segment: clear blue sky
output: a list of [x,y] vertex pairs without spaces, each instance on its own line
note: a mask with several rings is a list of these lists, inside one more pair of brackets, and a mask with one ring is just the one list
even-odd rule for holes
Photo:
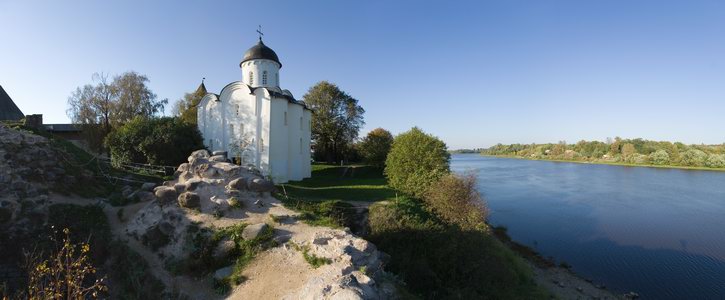
[[490,146],[495,143],[577,141],[618,136],[700,143],[725,143],[725,1],[355,1],[225,1],[0,1],[0,82],[25,114],[42,113],[47,123],[67,122],[67,98],[76,87],[89,83],[94,72],[116,74],[131,70],[146,74],[157,96],[173,101],[196,88],[204,76],[209,90],[218,93],[223,86],[241,77],[238,65],[244,51],[256,42],[256,25],[263,25],[265,43],[277,52],[283,64],[280,83],[300,99],[311,85],[323,79],[333,82],[358,99],[366,111],[364,133],[377,126],[399,133],[416,125],[446,141],[450,148]]

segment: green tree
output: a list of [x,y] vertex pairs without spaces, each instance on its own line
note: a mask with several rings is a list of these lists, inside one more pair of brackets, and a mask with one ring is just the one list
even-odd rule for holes
[[109,147],[113,163],[146,163],[158,165],[176,165],[185,162],[190,152],[204,148],[201,134],[197,129],[196,125],[184,122],[177,118],[166,117],[150,119],[142,117],[137,117],[111,133],[106,140],[106,145]]
[[621,149],[622,159],[627,162],[632,162],[633,157],[636,152],[635,146],[633,144],[629,143],[625,143],[622,147]]
[[445,143],[439,139],[422,131],[419,127],[415,127],[410,130],[395,137],[390,151],[387,157],[384,172],[388,179],[390,186],[407,194],[420,198],[433,183],[449,173],[449,169],[450,155],[447,151],[447,147]]
[[681,164],[687,166],[694,166],[696,167],[703,166],[707,158],[707,154],[701,150],[695,149],[691,149],[684,152],[681,156]]
[[393,137],[390,132],[382,128],[376,128],[368,133],[366,137],[360,142],[359,149],[361,155],[366,163],[379,167],[384,167],[386,159],[392,145]]
[[208,93],[203,82],[200,85],[194,92],[190,93],[185,93],[185,95],[174,104],[173,111],[174,116],[179,117],[182,121],[193,124],[197,124],[197,107],[202,98]]
[[649,155],[650,161],[652,163],[656,165],[666,165],[670,163],[670,158],[668,153],[664,150],[657,150]]
[[330,163],[338,161],[343,158],[343,153],[351,146],[353,141],[357,138],[359,130],[364,123],[363,115],[365,111],[358,103],[356,99],[339,89],[336,85],[326,81],[321,81],[309,89],[303,98],[306,104],[315,112],[312,116],[312,138],[314,142],[315,156],[319,159],[323,159]]
[[69,106],[67,113],[73,123],[82,125],[86,134],[86,139],[91,147],[100,152],[105,138],[113,129],[139,116],[148,118],[154,116],[163,111],[165,105],[168,101],[166,99],[158,101],[156,96],[147,85],[149,81],[146,76],[130,71],[114,77],[113,81],[109,83],[107,75],[97,73],[92,76],[94,84],[87,84],[76,89],[67,100]]
[[725,154],[710,154],[707,159],[705,163],[706,167],[717,168],[725,168]]

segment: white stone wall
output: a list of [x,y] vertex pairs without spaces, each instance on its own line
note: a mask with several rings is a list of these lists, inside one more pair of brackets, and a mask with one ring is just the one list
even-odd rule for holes
[[[198,105],[198,127],[203,137],[205,146],[211,151],[220,150],[227,151],[230,157],[241,156],[244,164],[251,164],[260,169],[264,175],[270,175],[278,184],[292,180],[300,180],[311,176],[310,155],[310,128],[311,112],[300,104],[291,102],[285,97],[272,97],[269,91],[265,88],[252,89],[246,82],[247,78],[242,81],[233,82],[223,88],[219,95],[207,94]],[[289,91],[278,89],[278,79],[279,66],[276,62],[262,59],[242,63],[242,72],[244,77],[250,71],[255,73],[253,85],[266,87],[291,96]],[[243,153],[235,152],[233,145],[239,143],[248,145]],[[268,73],[267,84],[262,84],[261,74],[265,69]]]
[[[242,76],[242,82],[253,87],[279,87],[279,71],[281,67],[277,62],[265,59],[254,59],[256,60],[247,61],[241,64]],[[264,81],[264,72],[267,71],[267,80],[265,85]],[[252,74],[251,81],[250,80],[250,73]]]

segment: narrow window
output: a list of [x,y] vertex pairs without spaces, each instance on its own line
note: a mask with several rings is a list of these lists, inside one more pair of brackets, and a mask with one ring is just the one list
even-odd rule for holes
[[285,110],[284,115],[284,125],[287,126],[288,124],[287,117],[287,113]]
[[236,115],[239,116],[240,114],[240,106],[239,104],[235,104],[236,111]]
[[259,151],[262,151],[260,152],[264,151],[264,141],[261,137],[259,140]]
[[263,70],[262,80],[262,84],[265,85],[267,84],[267,74],[268,74],[266,70],[264,72]]
[[250,86],[253,85],[253,72],[250,71],[248,77],[248,79],[249,83],[248,83]]
[[299,154],[302,154],[303,153],[303,149],[302,138],[300,138],[299,143]]
[[211,139],[209,139],[209,144],[210,150],[213,150],[213,140]]
[[240,126],[240,135],[243,135],[244,133],[244,123],[241,123]]
[[234,137],[234,125],[232,124],[229,125],[230,133],[230,137]]
[[275,81],[275,82],[277,86],[281,85],[279,83],[279,74],[277,73],[275,73],[276,80]]

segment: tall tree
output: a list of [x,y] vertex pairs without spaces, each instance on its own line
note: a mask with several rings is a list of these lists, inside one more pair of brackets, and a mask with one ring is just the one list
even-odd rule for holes
[[182,121],[193,124],[197,124],[197,106],[201,100],[207,93],[203,80],[199,86],[194,92],[190,93],[185,93],[185,95],[174,104],[173,110],[173,114],[179,117]]
[[376,128],[368,133],[366,137],[360,142],[359,150],[366,163],[379,167],[384,167],[386,159],[392,145],[393,137],[390,132],[382,128]]
[[363,115],[365,111],[362,107],[358,105],[358,101],[354,98],[338,88],[335,84],[325,81],[321,81],[309,89],[308,93],[303,97],[306,104],[315,112],[312,116],[312,138],[315,144],[315,154],[318,159],[325,159],[328,163],[336,162],[343,158],[343,153],[352,143],[357,138],[360,127],[364,124]]
[[135,72],[127,72],[119,76],[115,76],[113,81],[109,83],[107,74],[94,73],[92,77],[93,83],[77,88],[68,99],[68,106],[67,113],[74,124],[82,125],[85,138],[93,149],[99,152],[103,151],[103,140],[114,128],[138,116],[145,117],[151,117],[161,112],[168,101],[166,99],[158,101],[156,95],[147,87],[148,78]]

